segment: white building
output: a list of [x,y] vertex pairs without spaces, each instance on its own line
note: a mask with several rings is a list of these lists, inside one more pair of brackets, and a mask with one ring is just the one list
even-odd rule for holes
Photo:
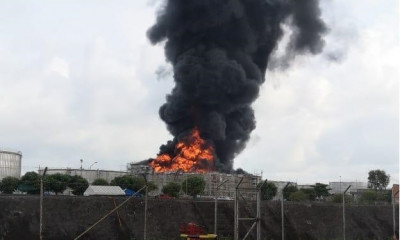
[[125,192],[118,186],[96,186],[90,185],[86,190],[83,195],[86,196],[125,196]]
[[332,190],[329,190],[329,193],[332,194],[340,194],[344,192],[347,188],[347,187],[351,186],[349,190],[345,193],[348,194],[353,194],[358,192],[364,190],[368,189],[368,183],[364,182],[329,182],[329,188]]

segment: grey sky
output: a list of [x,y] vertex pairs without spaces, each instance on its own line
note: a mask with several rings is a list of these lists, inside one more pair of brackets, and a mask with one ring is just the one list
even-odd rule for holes
[[[118,170],[125,169],[126,163],[154,157],[158,151],[159,146],[171,138],[158,114],[158,109],[173,86],[171,75],[158,80],[155,72],[161,66],[166,66],[162,46],[151,46],[146,38],[146,30],[155,20],[157,5],[144,0],[90,1],[40,1],[1,1],[0,11],[0,148],[13,148],[23,152],[23,172],[37,170],[37,166],[62,167],[79,167],[81,157],[85,168],[97,160],[97,168]],[[250,172],[263,172],[263,177],[275,180],[288,180],[306,183],[338,181],[340,175],[343,181],[366,181],[370,169],[383,169],[391,175],[393,182],[399,182],[399,106],[398,102],[399,78],[399,9],[397,0],[323,1],[323,16],[332,30],[326,40],[326,50],[318,57],[298,57],[292,67],[285,71],[267,72],[266,81],[254,106],[258,124],[247,147],[235,160],[235,167],[240,167]]]

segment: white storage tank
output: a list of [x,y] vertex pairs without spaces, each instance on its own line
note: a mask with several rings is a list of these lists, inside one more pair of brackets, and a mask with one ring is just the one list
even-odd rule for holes
[[0,180],[8,176],[19,178],[21,177],[21,164],[22,154],[20,151],[16,151],[3,149],[0,148]]

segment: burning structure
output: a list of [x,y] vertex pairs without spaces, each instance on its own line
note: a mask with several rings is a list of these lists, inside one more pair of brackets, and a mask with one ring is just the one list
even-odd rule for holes
[[[262,181],[261,174],[256,173],[252,174],[235,174],[215,172],[184,172],[183,170],[163,172],[157,172],[152,170],[151,166],[140,163],[131,163],[127,165],[128,172],[132,175],[141,177],[145,175],[147,180],[156,184],[158,189],[150,194],[156,195],[160,194],[163,187],[170,182],[175,182],[180,184],[186,180],[189,176],[201,175],[206,183],[203,195],[208,196],[224,196],[233,198],[235,193],[236,186],[241,180],[243,178],[241,186],[248,188],[255,188]],[[255,195],[253,193],[247,194],[242,194],[254,200]],[[187,189],[182,185],[182,192],[187,195]]]
[[[305,53],[318,54],[322,50],[324,43],[322,38],[327,29],[322,20],[318,0],[208,0],[204,1],[192,0],[167,0],[160,11],[155,24],[148,31],[148,37],[153,44],[165,42],[165,54],[168,61],[173,66],[175,86],[158,112],[174,139],[161,146],[157,157],[150,160],[150,165],[155,172],[167,172],[179,170],[186,172],[198,172],[203,173],[213,171],[229,173],[233,171],[233,160],[244,148],[256,126],[254,114],[251,105],[258,96],[260,86],[265,80],[266,70],[272,59],[273,67],[287,67],[289,63],[296,55]],[[276,58],[274,54],[283,35],[285,25],[292,31],[283,56]]]

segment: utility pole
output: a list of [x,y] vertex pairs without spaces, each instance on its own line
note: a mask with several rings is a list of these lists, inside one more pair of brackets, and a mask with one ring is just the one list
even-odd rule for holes
[[40,182],[40,224],[39,222],[40,228],[39,232],[40,236],[40,240],[42,240],[42,233],[43,217],[43,179],[47,171],[47,167],[46,166],[41,177]]
[[290,182],[288,182],[284,188],[282,190],[281,206],[281,216],[282,232],[282,240],[284,240],[284,190],[289,186]]
[[351,186],[350,184],[343,193],[342,200],[343,198],[343,239],[346,240],[345,227],[345,194],[349,189]]
[[395,196],[399,193],[399,189],[395,194],[393,191],[393,187],[392,190],[392,203],[393,219],[393,237],[396,233],[396,225],[395,210]]
[[145,181],[145,201],[144,218],[144,238],[142,239],[146,240],[147,236],[147,212],[148,196],[148,182],[146,176],[146,174],[143,174],[143,177]]

